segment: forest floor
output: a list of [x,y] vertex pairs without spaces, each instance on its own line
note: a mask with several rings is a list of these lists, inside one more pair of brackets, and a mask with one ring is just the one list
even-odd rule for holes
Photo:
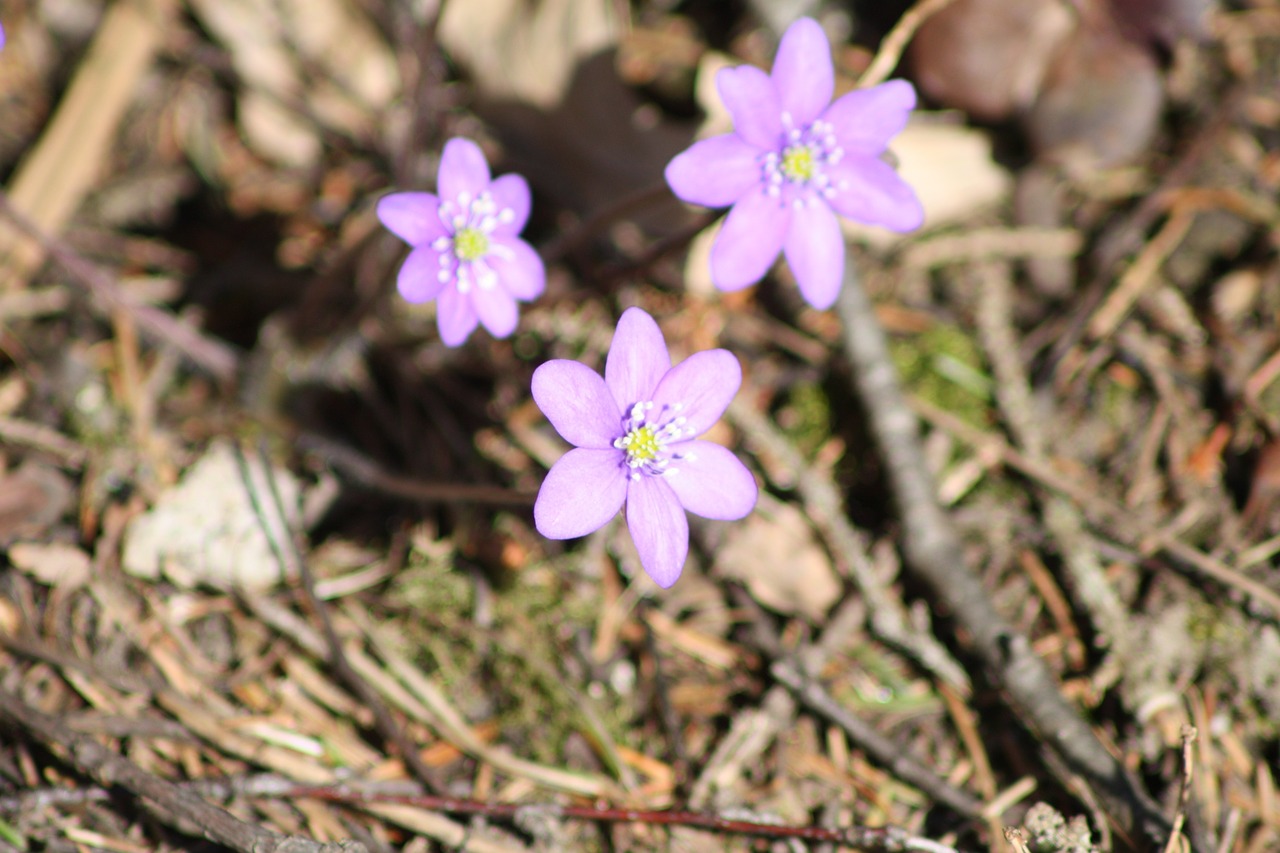
[[[680,205],[663,183],[663,166],[699,134],[726,130],[712,75],[729,63],[769,64],[780,32],[799,14],[815,15],[833,37],[838,92],[893,64],[924,16],[900,3],[785,4],[584,0],[453,0],[438,21],[433,0],[7,0],[0,78],[0,851],[309,850],[339,840],[379,850],[1149,850],[1177,827],[1187,850],[1246,853],[1280,848],[1280,234],[1280,0],[1252,0],[1213,8],[1200,30],[1124,36],[1159,84],[1151,104],[1126,102],[1127,70],[1050,105],[1042,91],[1121,52],[1091,43],[1005,115],[979,121],[931,96],[890,150],[928,212],[917,233],[851,228],[849,292],[872,303],[820,312],[804,304],[784,263],[755,288],[721,294],[707,274],[710,214]],[[572,358],[601,370],[618,315],[636,305],[657,318],[675,359],[723,346],[743,363],[743,388],[710,438],[735,450],[761,485],[756,511],[740,522],[692,520],[691,552],[679,582],[664,591],[643,574],[622,517],[582,540],[548,541],[535,531],[531,506],[547,470],[567,448],[530,398],[531,372],[550,358]],[[443,143],[459,135],[479,141],[496,172],[526,176],[535,199],[526,237],[547,263],[547,287],[504,341],[479,330],[457,349],[441,343],[433,304],[409,305],[395,291],[405,246],[378,223],[373,206],[387,190],[432,190]],[[1091,15],[1107,3],[1047,3],[1087,17],[1070,25],[1111,45]],[[901,461],[928,471],[933,495],[905,492]],[[906,396],[872,388],[867,376],[892,363]],[[938,53],[920,51],[895,73],[922,82]],[[885,432],[905,410],[917,416],[920,442]],[[1124,125],[1149,108],[1150,128]]]

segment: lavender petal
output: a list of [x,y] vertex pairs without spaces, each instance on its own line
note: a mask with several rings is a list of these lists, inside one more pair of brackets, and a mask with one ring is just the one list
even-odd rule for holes
[[723,207],[733,204],[761,180],[761,168],[757,160],[761,151],[736,134],[726,134],[697,142],[673,159],[666,168],[665,177],[676,196],[685,202],[712,207]]
[[660,587],[667,588],[673,585],[681,573],[688,551],[688,524],[684,509],[676,495],[664,478],[648,476],[630,482],[627,495],[627,524],[644,570]]
[[456,137],[449,140],[444,147],[438,172],[437,186],[440,197],[445,201],[456,201],[464,193],[473,199],[490,186],[490,171],[482,150],[474,141],[461,137]]
[[885,150],[890,140],[904,129],[917,100],[915,90],[909,82],[902,80],[892,80],[871,88],[849,92],[832,103],[822,115],[822,119],[832,125],[835,136],[847,152],[877,155]]
[[622,435],[622,416],[603,378],[597,373],[579,362],[559,359],[545,362],[535,370],[532,379],[532,395],[537,405],[559,434],[574,446],[615,451],[612,446],[613,441]]
[[755,506],[758,496],[758,487],[750,471],[731,451],[717,444],[705,441],[691,441],[672,446],[673,450],[684,457],[671,464],[676,471],[664,478],[679,499],[685,510],[705,518],[721,520],[736,520],[745,517]]
[[497,178],[488,187],[499,210],[510,209],[512,218],[506,221],[500,221],[494,233],[499,235],[514,236],[519,234],[527,223],[531,208],[531,194],[527,181],[519,174],[506,174]]
[[679,406],[678,414],[684,418],[684,437],[692,438],[702,434],[718,421],[740,387],[742,375],[738,359],[726,349],[716,349],[696,353],[668,371],[652,394],[656,412],[668,407]]
[[754,283],[766,274],[781,250],[790,221],[791,211],[781,200],[758,189],[747,194],[733,206],[713,244],[711,255],[712,280],[719,289],[727,291],[737,290]]
[[527,242],[515,237],[493,237],[493,242],[496,250],[486,257],[486,261],[499,277],[502,287],[515,298],[522,301],[531,301],[544,293],[546,277],[545,268],[539,255]]
[[476,327],[478,323],[478,318],[472,305],[470,296],[461,294],[454,283],[440,292],[437,308],[437,323],[442,342],[448,347],[456,347],[462,344]]
[[441,254],[429,245],[421,245],[411,251],[399,270],[397,278],[397,288],[402,297],[410,303],[421,303],[431,301],[439,296],[445,284],[441,279]]
[[840,163],[828,170],[828,175],[839,189],[828,200],[836,212],[855,221],[882,226],[898,232],[913,231],[923,223],[924,211],[913,189],[887,164],[875,157],[847,153]]
[[605,381],[619,412],[625,415],[635,403],[652,400],[661,378],[671,369],[671,360],[661,331],[652,317],[641,309],[633,307],[624,312],[618,323],[605,364]]
[[780,98],[782,108],[789,113],[794,124],[798,127],[806,126],[819,116],[830,103],[834,92],[834,70],[831,58],[831,47],[826,35],[819,24],[811,18],[801,18],[792,24],[783,35],[775,59],[771,75]]
[[580,448],[574,448],[555,463],[544,479],[534,505],[535,526],[541,535],[551,539],[567,539],[586,535],[600,528],[614,517],[622,506],[628,490],[628,481],[620,451]]
[[783,126],[781,118],[782,108],[775,85],[765,72],[753,66],[739,66],[720,70],[716,76],[716,84],[722,100],[733,120],[736,133],[753,146],[767,150],[776,150],[782,142]]
[[432,193],[420,192],[398,192],[383,196],[377,203],[376,214],[384,226],[412,246],[421,246],[449,233],[439,216],[439,198]]
[[508,337],[515,330],[518,320],[518,309],[515,297],[500,285],[491,287],[475,287],[472,291],[472,305],[480,322],[490,333],[493,337],[500,339]]
[[816,309],[825,310],[833,305],[841,287],[844,266],[845,246],[839,222],[829,207],[814,198],[813,203],[799,206],[793,212],[793,217],[784,246],[785,257],[794,274],[802,296]]

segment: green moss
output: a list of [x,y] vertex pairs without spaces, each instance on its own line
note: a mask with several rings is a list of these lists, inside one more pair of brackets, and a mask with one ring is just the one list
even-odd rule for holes
[[976,425],[987,425],[991,394],[991,383],[978,346],[964,331],[953,325],[936,323],[920,335],[890,339],[890,353],[906,388],[926,401],[946,410]]
[[822,446],[831,437],[831,404],[824,390],[819,385],[806,383],[792,386],[785,392],[781,406],[776,416],[777,422],[792,443],[811,461]]
[[[569,646],[578,628],[593,624],[598,600],[573,594],[562,573],[546,565],[531,565],[515,575],[511,584],[493,592],[493,629],[478,632],[474,625],[474,581],[454,567],[451,553],[415,553],[399,577],[394,602],[423,617],[405,622],[402,635],[418,664],[442,684],[472,722],[491,720],[499,725],[501,740],[531,759],[550,764],[563,765],[566,741],[574,731],[593,737],[582,710],[585,699],[570,683],[560,663],[573,653]],[[592,701],[608,738],[617,743],[629,734],[632,715],[624,699],[606,689]],[[461,697],[483,697],[483,705],[469,704]]]

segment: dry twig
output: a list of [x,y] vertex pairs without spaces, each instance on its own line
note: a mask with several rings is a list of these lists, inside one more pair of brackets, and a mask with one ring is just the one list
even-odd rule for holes
[[222,809],[209,803],[192,791],[149,774],[128,759],[113,752],[89,737],[73,732],[56,718],[40,712],[7,691],[0,689],[0,715],[16,724],[78,769],[105,787],[120,786],[158,806],[160,815],[170,826],[181,829],[185,822],[198,828],[205,838],[243,853],[366,853],[366,847],[355,842],[321,843],[299,837],[282,835],[241,820]]
[[995,608],[980,580],[963,561],[964,547],[951,522],[937,502],[935,486],[920,445],[918,425],[902,391],[883,332],[850,260],[837,306],[845,347],[853,370],[855,389],[869,416],[869,426],[881,452],[903,529],[902,546],[908,564],[932,587],[938,600],[946,604],[961,627],[972,637],[973,646],[998,682],[1008,691],[1015,708],[1025,723],[1097,789],[1110,815],[1127,835],[1150,847],[1165,841],[1170,827],[1156,805],[1129,772],[1105,748],[1079,714],[1060,694],[1055,680],[1026,637],[1012,627]]

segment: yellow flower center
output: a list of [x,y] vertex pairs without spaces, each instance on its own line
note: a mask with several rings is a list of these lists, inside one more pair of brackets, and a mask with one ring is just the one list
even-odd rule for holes
[[657,431],[651,426],[642,426],[629,431],[621,440],[619,446],[626,451],[629,464],[635,465],[656,459],[661,448],[658,441]]
[[804,183],[815,177],[817,165],[813,148],[806,144],[796,144],[788,147],[784,150],[781,165],[781,172],[789,181]]
[[464,227],[457,231],[453,238],[454,252],[460,261],[468,262],[475,261],[485,256],[489,249],[489,238],[484,232],[477,228],[471,227]]

